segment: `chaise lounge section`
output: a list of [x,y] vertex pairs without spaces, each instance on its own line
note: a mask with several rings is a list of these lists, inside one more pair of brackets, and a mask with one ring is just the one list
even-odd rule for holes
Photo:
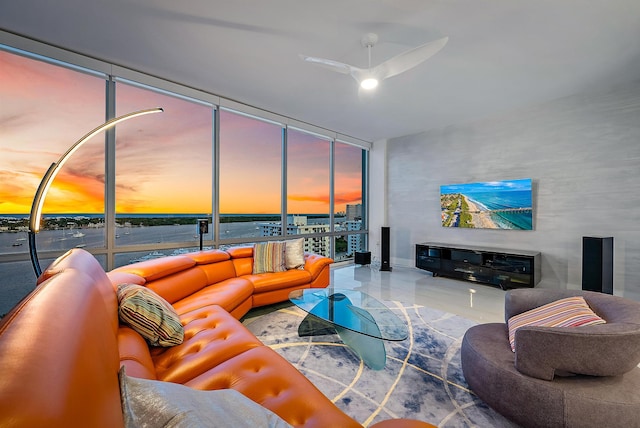
[[[471,389],[492,408],[523,427],[640,427],[640,303],[616,296],[581,290],[520,289],[507,291],[505,299],[505,323],[490,323],[473,326],[465,333],[461,347],[461,359],[464,376]],[[515,331],[515,353],[510,346],[508,322],[516,316],[536,310],[539,318],[543,305],[581,296],[595,314],[605,320],[606,324],[586,325],[578,327],[557,327],[526,325]]]
[[[344,413],[288,362],[253,336],[238,320],[251,308],[285,300],[290,290],[308,287],[327,287],[331,259],[307,254],[303,268],[282,272],[253,274],[252,247],[227,250],[213,250],[141,262],[106,273],[91,254],[81,249],[73,249],[54,262],[40,277],[36,289],[2,320],[0,326],[0,362],[3,372],[0,382],[0,426],[30,427],[43,426],[124,427],[126,418],[127,394],[122,401],[119,377],[145,381],[185,385],[193,390],[238,391],[267,412],[295,427],[361,427],[359,423]],[[151,346],[137,331],[119,321],[117,286],[123,283],[143,285],[172,304],[184,329],[183,343],[168,347]],[[417,421],[391,420],[378,423],[375,427],[427,427],[432,425]]]

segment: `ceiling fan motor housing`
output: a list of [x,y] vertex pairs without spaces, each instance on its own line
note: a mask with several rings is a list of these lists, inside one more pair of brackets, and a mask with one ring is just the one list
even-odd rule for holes
[[366,48],[375,46],[375,45],[378,41],[378,35],[374,33],[367,33],[362,37],[361,42],[362,46]]

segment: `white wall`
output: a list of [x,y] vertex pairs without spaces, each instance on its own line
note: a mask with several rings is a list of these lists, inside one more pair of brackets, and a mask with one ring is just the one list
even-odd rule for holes
[[372,254],[372,261],[380,262],[380,249],[381,227],[387,225],[387,139],[374,142],[369,153],[369,168],[370,168],[369,181],[369,250]]
[[[542,281],[539,287],[558,288],[581,288],[582,236],[614,236],[614,294],[640,300],[640,81],[617,89],[573,96],[466,125],[453,126],[373,144],[372,159],[386,151],[386,164],[381,167],[379,159],[372,163],[371,177],[387,175],[386,203],[387,217],[376,224],[371,221],[372,247],[377,242],[380,226],[385,221],[391,228],[391,265],[414,266],[415,244],[427,241],[540,251],[542,255]],[[445,184],[512,179],[533,178],[534,231],[524,231],[442,228],[440,221],[439,186]],[[381,208],[371,205],[374,213]],[[377,192],[372,182],[372,196]],[[387,168],[382,174],[378,168]]]

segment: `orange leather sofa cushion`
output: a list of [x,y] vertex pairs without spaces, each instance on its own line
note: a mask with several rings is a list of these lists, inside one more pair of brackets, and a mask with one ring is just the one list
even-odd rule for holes
[[0,321],[0,426],[25,427],[122,427],[124,423],[121,408],[118,379],[119,361],[117,299],[111,283],[97,261],[87,252],[75,251],[67,254],[43,274],[40,285]]

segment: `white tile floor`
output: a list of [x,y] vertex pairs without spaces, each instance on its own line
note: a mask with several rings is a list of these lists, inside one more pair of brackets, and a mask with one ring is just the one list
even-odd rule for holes
[[332,265],[331,274],[331,286],[337,288],[356,289],[367,293],[381,300],[394,300],[406,303],[415,303],[455,314],[475,321],[479,323],[494,322],[504,322],[504,291],[496,287],[440,277],[433,277],[431,273],[416,268],[402,267],[393,267],[392,272],[382,272],[372,266],[348,265],[338,265]]

